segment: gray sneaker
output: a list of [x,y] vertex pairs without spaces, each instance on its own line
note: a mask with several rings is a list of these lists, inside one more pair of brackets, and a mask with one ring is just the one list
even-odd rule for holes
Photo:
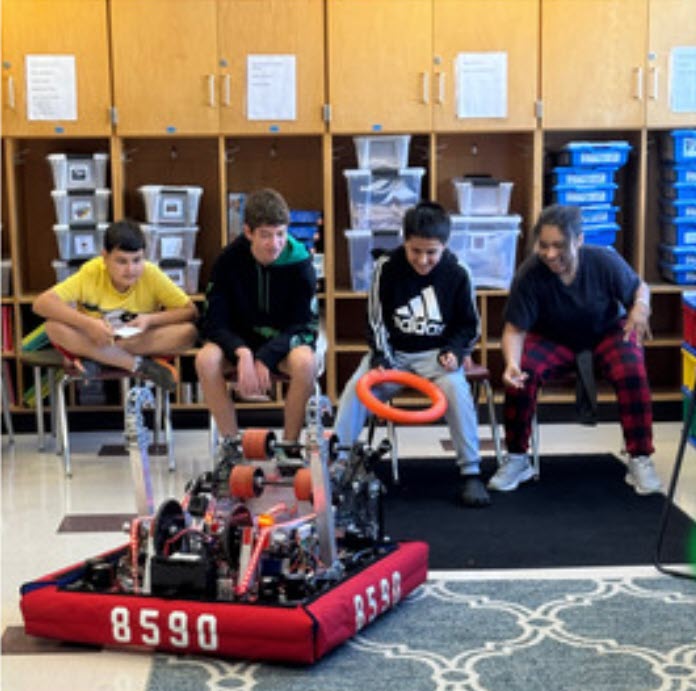
[[662,491],[662,483],[649,456],[638,456],[629,458],[627,465],[628,471],[625,477],[625,481],[634,488],[635,492],[641,495],[646,495]]
[[527,454],[507,454],[495,473],[488,483],[488,488],[493,490],[502,491],[512,491],[516,489],[520,483],[530,480],[534,475],[534,471],[529,462]]

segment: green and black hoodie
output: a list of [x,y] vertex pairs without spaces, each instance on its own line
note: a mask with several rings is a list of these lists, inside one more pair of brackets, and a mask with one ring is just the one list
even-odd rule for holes
[[318,324],[316,297],[316,277],[310,254],[303,245],[290,236],[284,250],[272,264],[265,266],[258,263],[252,255],[249,241],[242,234],[222,252],[214,264],[207,289],[206,302],[200,327],[202,337],[219,345],[230,362],[236,363],[235,349],[246,345],[270,370],[277,371],[277,365],[294,347],[305,344],[315,347]]

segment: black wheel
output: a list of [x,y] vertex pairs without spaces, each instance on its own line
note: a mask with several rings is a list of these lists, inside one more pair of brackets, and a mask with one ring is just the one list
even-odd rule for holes
[[155,515],[152,525],[152,534],[156,556],[165,556],[174,551],[178,551],[182,542],[181,538],[168,546],[165,550],[168,541],[185,528],[186,524],[185,514],[181,505],[176,499],[168,499],[159,508]]

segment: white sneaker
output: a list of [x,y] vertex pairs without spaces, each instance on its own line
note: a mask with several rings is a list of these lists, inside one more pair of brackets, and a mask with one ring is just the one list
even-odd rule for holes
[[534,471],[529,462],[527,454],[507,454],[499,466],[497,471],[489,481],[487,485],[489,489],[500,491],[512,491],[516,489],[520,483],[530,480],[534,475]]
[[637,494],[644,495],[660,492],[662,489],[662,484],[660,479],[649,456],[638,456],[629,458],[627,465],[628,471],[624,479],[628,484],[633,486]]

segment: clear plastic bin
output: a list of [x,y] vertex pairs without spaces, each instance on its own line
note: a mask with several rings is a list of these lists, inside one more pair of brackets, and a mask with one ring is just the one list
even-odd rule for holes
[[68,260],[90,258],[100,253],[103,248],[104,236],[109,224],[101,223],[88,226],[53,225],[53,229],[56,237],[60,259]]
[[67,190],[52,190],[51,195],[54,202],[58,224],[63,225],[90,224],[101,223],[108,221],[109,200],[112,192],[108,189],[97,189],[93,191]]
[[231,242],[243,232],[245,214],[246,198],[246,193],[230,192],[228,194],[228,242]]
[[599,166],[615,168],[623,166],[627,161],[632,147],[628,142],[622,141],[593,142],[583,141],[575,141],[567,143],[558,157],[559,164],[563,166]]
[[84,259],[80,260],[65,260],[55,259],[51,263],[56,275],[56,282],[61,282],[73,274],[77,272],[84,262],[88,260]]
[[469,216],[452,214],[450,216],[452,232],[469,231],[519,231],[522,217],[516,214],[495,216]]
[[184,290],[188,294],[198,293],[199,277],[202,259],[194,258],[189,260],[175,259],[165,259],[159,262],[160,269],[178,286]]
[[664,133],[660,139],[661,155],[664,160],[679,163],[696,163],[696,130],[674,130]]
[[151,261],[159,261],[165,259],[173,259],[188,260],[194,257],[197,235],[199,231],[199,226],[171,226],[142,224],[141,227],[145,235],[147,244],[146,253],[146,258]]
[[50,154],[46,157],[51,167],[55,190],[94,190],[104,188],[106,184],[106,165],[109,157],[106,153],[84,154],[57,154]]
[[180,186],[146,185],[140,187],[139,191],[144,198],[146,219],[149,224],[175,224],[189,226],[193,226],[197,224],[198,211],[203,189],[197,186]]
[[402,229],[403,217],[407,209],[417,204],[421,198],[422,179],[425,173],[425,168],[407,168],[396,171],[388,172],[374,172],[369,170],[355,169],[343,171],[347,181],[351,223],[352,229],[397,230]]
[[348,242],[351,279],[351,283],[353,291],[367,291],[370,286],[374,262],[372,251],[376,249],[391,250],[399,246],[403,240],[400,232],[396,231],[381,233],[373,233],[368,230],[353,229],[344,231]]
[[459,213],[463,215],[486,215],[493,216],[504,215],[508,213],[513,185],[513,182],[499,181],[484,177],[472,177],[470,178],[454,178],[453,180]]
[[475,287],[482,287],[508,289],[515,273],[517,245],[519,234],[519,228],[504,230],[456,230],[451,233],[448,247],[470,271],[472,281]]
[[11,293],[11,260],[8,258],[0,260],[1,288],[1,296],[9,296]]
[[358,167],[362,169],[379,170],[384,169],[399,170],[408,167],[408,155],[411,135],[376,135],[374,136],[359,136],[353,137],[356,149]]

